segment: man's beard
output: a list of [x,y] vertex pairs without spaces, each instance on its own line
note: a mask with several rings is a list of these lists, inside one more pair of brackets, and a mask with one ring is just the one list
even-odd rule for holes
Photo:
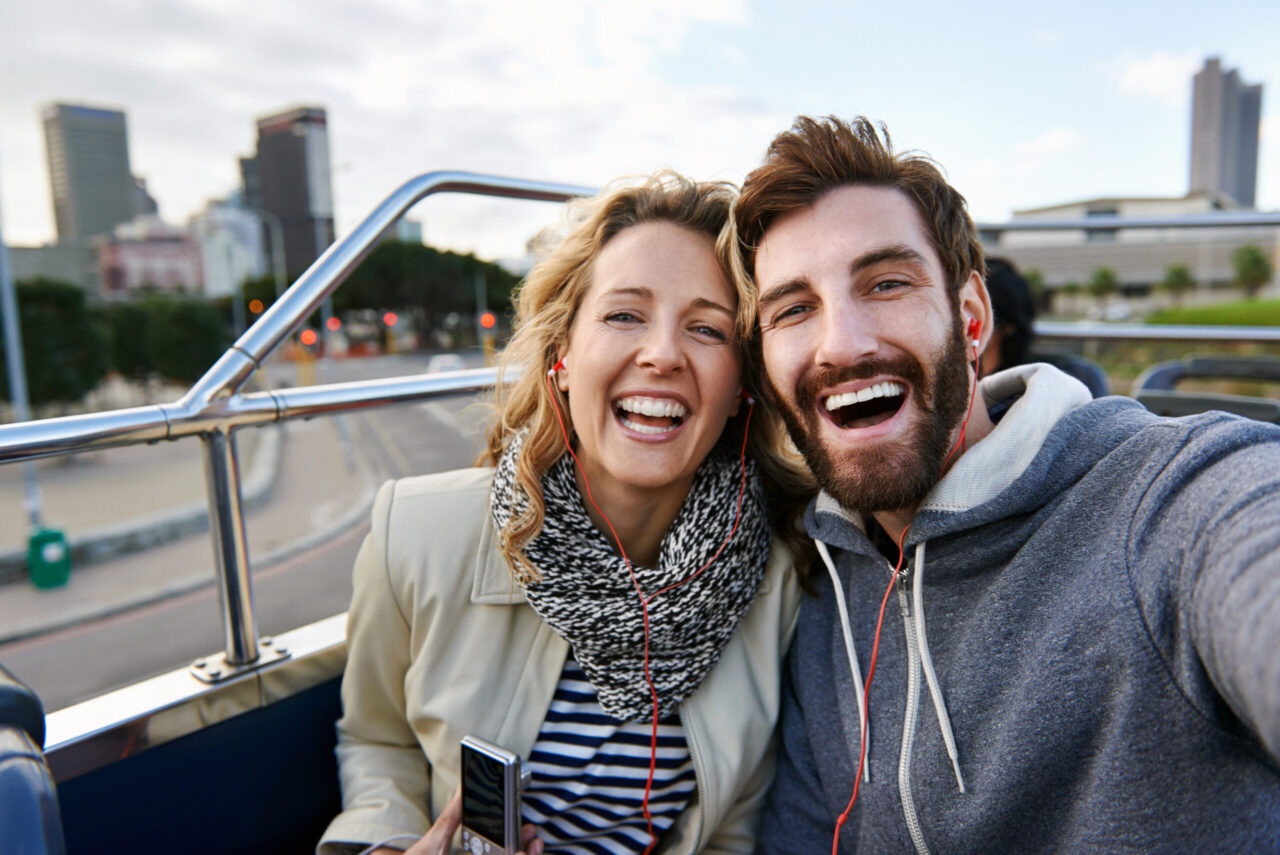
[[[796,389],[796,410],[792,410],[769,382],[792,441],[802,453],[819,484],[848,510],[864,514],[902,509],[917,505],[939,480],[954,428],[959,424],[969,401],[969,376],[958,312],[946,347],[929,368],[928,375],[918,360],[907,354],[869,359],[849,367],[826,370],[801,379]],[[900,377],[908,383],[918,412],[904,444],[874,447],[841,446],[836,460],[819,437],[818,391],[841,383],[886,375]]]

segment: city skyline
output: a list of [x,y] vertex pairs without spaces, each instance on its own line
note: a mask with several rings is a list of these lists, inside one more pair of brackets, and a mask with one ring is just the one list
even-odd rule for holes
[[[1106,195],[1178,196],[1187,192],[1192,76],[1210,55],[1276,93],[1280,67],[1268,35],[1280,30],[1276,4],[1226,0],[1208,17],[1198,3],[1085,3],[1068,18],[1058,12],[979,2],[963,9],[929,3],[908,22],[884,8],[799,2],[784,11],[765,4],[720,0],[695,7],[667,0],[619,11],[574,0],[553,0],[533,10],[512,3],[429,8],[388,0],[358,7],[337,2],[305,20],[251,3],[140,2],[123,11],[56,0],[5,11],[0,40],[0,202],[8,242],[29,245],[54,239],[52,208],[40,145],[39,106],[56,101],[112,105],[128,113],[132,171],[145,178],[166,219],[177,223],[239,186],[238,157],[254,150],[255,118],[303,103],[324,106],[328,113],[337,233],[342,236],[400,182],[430,169],[461,169],[588,184],[668,166],[699,176],[739,181],[758,161],[769,139],[799,114],[867,115],[887,123],[899,147],[924,150],[943,165],[979,220],[1003,220],[1017,209]],[[432,244],[493,257],[518,255],[529,235],[558,218],[552,207],[488,200],[438,199],[414,210]],[[1257,206],[1280,208],[1280,110],[1263,94]]]

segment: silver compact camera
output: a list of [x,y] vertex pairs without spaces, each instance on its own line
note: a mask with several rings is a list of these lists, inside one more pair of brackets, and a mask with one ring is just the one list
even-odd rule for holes
[[462,823],[461,838],[464,851],[473,855],[515,855],[520,849],[521,805],[522,793],[532,777],[529,769],[523,769],[520,756],[478,737],[468,734],[461,741],[462,779]]

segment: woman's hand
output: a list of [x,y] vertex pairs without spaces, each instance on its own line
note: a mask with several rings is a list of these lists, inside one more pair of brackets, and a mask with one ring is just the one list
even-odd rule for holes
[[[436,820],[427,834],[418,840],[404,855],[448,855],[452,839],[461,823],[462,815],[462,793],[460,785],[449,803]],[[526,824],[521,827],[522,855],[542,855],[544,843],[536,837],[536,828],[531,824]]]

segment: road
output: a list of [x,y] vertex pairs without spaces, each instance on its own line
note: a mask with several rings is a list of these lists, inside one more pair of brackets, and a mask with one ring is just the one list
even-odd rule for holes
[[[180,666],[224,647],[216,587],[210,586],[117,615],[0,647],[0,663],[33,687],[50,711],[106,691]],[[378,479],[448,470],[470,464],[480,447],[485,416],[483,406],[463,397],[344,415],[342,429]],[[350,575],[353,558],[368,527],[365,523],[313,549],[253,573],[258,626],[262,635],[275,634],[346,610],[351,594]],[[426,360],[408,357],[348,361],[321,366],[318,382],[336,382],[421,372]],[[208,534],[195,536],[190,544],[171,544],[159,549],[183,550],[211,564]]]

